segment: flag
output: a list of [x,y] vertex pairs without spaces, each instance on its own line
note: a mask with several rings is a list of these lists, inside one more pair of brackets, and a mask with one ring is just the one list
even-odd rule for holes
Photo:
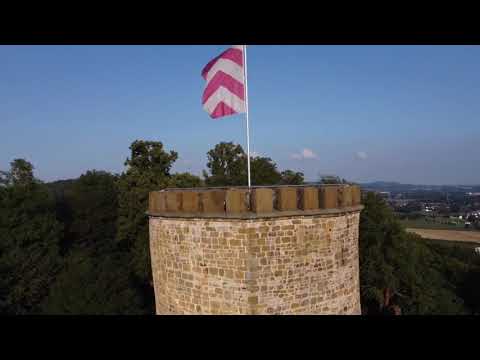
[[211,118],[218,118],[239,113],[245,113],[246,109],[245,102],[245,80],[243,54],[243,45],[236,45],[231,47],[209,62],[204,68],[202,72],[202,77],[206,80],[206,84],[202,99],[203,108],[208,112]]

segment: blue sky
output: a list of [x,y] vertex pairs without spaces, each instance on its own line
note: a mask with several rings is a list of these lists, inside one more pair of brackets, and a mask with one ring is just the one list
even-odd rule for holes
[[[319,174],[335,174],[353,181],[383,180],[422,184],[480,184],[480,168],[478,164],[480,121],[480,46],[249,46],[248,59],[252,151],[276,160],[280,169],[288,168],[304,172],[308,180],[315,180]],[[121,172],[132,141],[139,139],[162,141],[167,149],[175,149],[181,155],[173,171],[189,171],[199,174],[205,168],[207,151],[220,141],[235,141],[246,148],[244,116],[238,115],[212,121],[200,106],[204,84],[199,72],[206,63],[227,47],[198,45],[193,46],[0,46],[0,169],[7,170],[12,159],[22,157],[34,163],[37,177],[46,181],[76,177],[90,169]]]

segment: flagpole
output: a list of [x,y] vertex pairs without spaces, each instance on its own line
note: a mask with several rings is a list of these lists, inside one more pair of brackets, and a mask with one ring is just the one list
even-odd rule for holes
[[244,61],[244,65],[245,87],[245,94],[246,116],[246,120],[247,142],[247,159],[248,181],[248,185],[249,191],[251,187],[251,183],[250,160],[250,149],[249,126],[249,113],[248,96],[247,63],[247,46],[243,44]]

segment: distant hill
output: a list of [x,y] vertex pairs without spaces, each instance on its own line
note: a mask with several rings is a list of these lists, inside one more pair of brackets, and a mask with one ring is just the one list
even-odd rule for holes
[[70,179],[66,180],[60,180],[46,183],[47,186],[54,191],[63,191],[67,188],[68,188],[72,185],[73,185],[76,180],[77,179]]
[[396,182],[374,181],[376,182],[364,183],[358,184],[364,189],[379,191],[394,192],[423,191],[429,191],[452,192],[476,192],[480,191],[480,185],[428,185],[408,184],[404,184]]

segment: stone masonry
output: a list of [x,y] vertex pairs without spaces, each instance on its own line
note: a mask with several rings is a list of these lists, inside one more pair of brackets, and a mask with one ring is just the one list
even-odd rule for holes
[[361,209],[359,187],[342,185],[341,186],[253,188],[251,194],[244,188],[194,189],[190,190],[174,189],[151,193],[148,213],[150,217],[150,245],[157,314],[360,314],[358,247],[359,216]]

